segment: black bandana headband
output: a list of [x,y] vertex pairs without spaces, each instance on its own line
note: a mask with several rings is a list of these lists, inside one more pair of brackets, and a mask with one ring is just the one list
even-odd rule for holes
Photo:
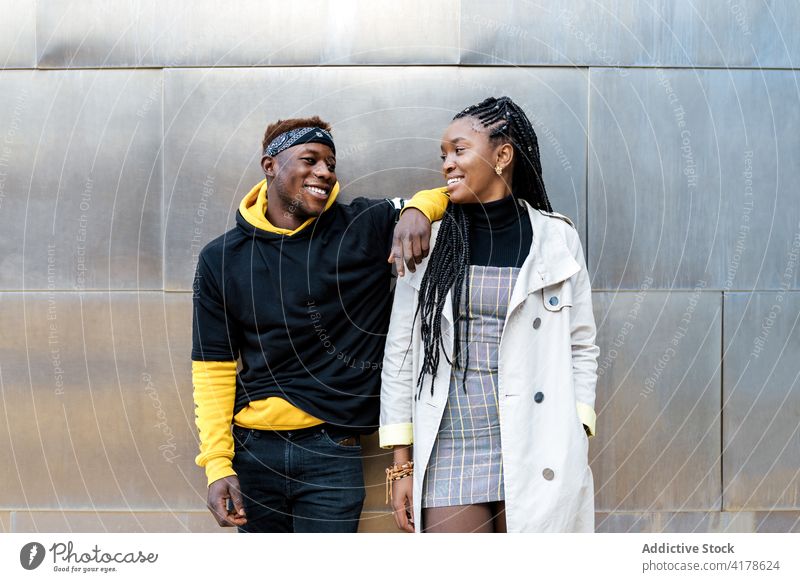
[[320,143],[329,146],[335,155],[335,148],[331,134],[324,129],[317,127],[300,127],[280,134],[268,145],[264,151],[264,155],[272,157],[289,148],[298,145],[309,143]]

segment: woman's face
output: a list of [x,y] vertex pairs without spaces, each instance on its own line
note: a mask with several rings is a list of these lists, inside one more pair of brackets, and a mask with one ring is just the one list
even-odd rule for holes
[[[453,121],[447,128],[442,139],[441,146],[442,169],[451,201],[457,204],[480,202],[484,203],[504,198],[510,191],[510,180],[505,179],[509,173],[507,167],[510,160],[512,146],[505,144],[491,145],[487,130],[477,119],[465,117]],[[495,168],[498,162],[503,169],[503,176],[497,175]]]

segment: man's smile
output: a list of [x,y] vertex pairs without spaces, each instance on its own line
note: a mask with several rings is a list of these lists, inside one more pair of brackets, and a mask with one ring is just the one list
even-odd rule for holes
[[319,186],[304,185],[305,190],[314,196],[321,199],[327,199],[329,192],[328,188]]

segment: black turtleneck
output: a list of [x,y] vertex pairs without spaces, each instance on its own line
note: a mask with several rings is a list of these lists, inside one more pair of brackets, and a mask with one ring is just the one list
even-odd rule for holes
[[532,228],[526,207],[519,205],[513,196],[508,196],[504,199],[482,204],[464,204],[463,208],[469,219],[470,227],[469,239],[470,249],[470,264],[484,266],[511,267],[521,267],[530,250],[532,239]]

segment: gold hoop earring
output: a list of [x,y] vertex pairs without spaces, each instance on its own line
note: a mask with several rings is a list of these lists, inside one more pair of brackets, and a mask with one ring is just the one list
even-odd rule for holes
[[495,167],[495,171],[498,176],[501,176],[502,174],[503,169],[498,163]]

